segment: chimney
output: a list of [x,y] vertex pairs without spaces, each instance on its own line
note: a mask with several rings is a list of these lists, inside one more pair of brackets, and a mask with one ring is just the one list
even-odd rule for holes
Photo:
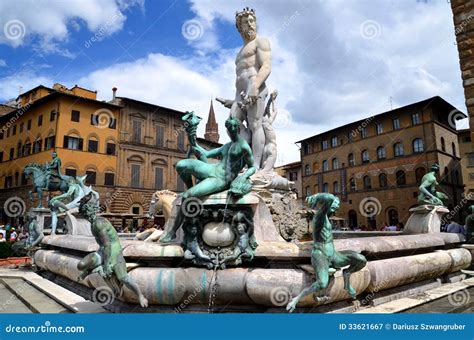
[[115,87],[112,88],[113,96],[112,100],[114,101],[116,98],[116,96],[117,88]]

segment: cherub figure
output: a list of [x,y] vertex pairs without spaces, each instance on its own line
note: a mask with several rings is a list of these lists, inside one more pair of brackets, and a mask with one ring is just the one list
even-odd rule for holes
[[230,263],[241,263],[244,257],[252,260],[255,254],[255,250],[257,246],[256,242],[253,235],[253,224],[251,220],[247,218],[243,212],[237,212],[234,216],[232,220],[232,225],[238,234],[238,241],[236,246],[234,249],[233,254],[228,256],[223,259],[223,264]]
[[78,264],[78,268],[82,273],[79,278],[81,280],[93,273],[97,273],[103,277],[107,283],[112,288],[116,295],[120,295],[122,291],[123,285],[125,285],[138,296],[139,303],[143,307],[148,307],[148,301],[143,295],[136,283],[127,273],[126,262],[123,256],[122,248],[116,230],[108,220],[95,214],[99,211],[98,196],[96,192],[91,191],[80,200],[79,213],[91,223],[91,231],[96,240],[99,245],[99,250],[84,257]]
[[213,259],[208,256],[204,254],[199,245],[198,236],[201,229],[201,224],[199,218],[193,217],[188,219],[184,222],[183,229],[185,231],[184,242],[185,251],[184,256],[186,259],[191,260],[196,264],[204,264],[211,268],[213,267],[214,263]]

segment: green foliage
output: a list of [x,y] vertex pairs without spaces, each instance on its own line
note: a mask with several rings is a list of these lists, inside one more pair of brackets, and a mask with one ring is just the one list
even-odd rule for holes
[[10,257],[17,257],[21,256],[21,254],[15,253],[13,249],[12,248],[13,242],[1,242],[0,245],[0,259],[2,259]]

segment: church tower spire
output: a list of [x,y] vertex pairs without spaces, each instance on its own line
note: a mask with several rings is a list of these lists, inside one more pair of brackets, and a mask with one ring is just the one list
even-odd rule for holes
[[213,102],[211,98],[209,113],[204,136],[205,139],[213,142],[218,143],[219,141],[218,125],[215,118],[215,115],[213,107]]

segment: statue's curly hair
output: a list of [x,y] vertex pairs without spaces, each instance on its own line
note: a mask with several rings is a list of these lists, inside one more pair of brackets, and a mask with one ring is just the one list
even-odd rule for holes
[[254,17],[256,23],[257,20],[255,12],[255,10],[248,7],[246,7],[240,12],[236,12],[235,18],[236,22],[236,27],[239,32],[241,32],[240,25],[241,27],[241,20],[245,17],[247,17],[251,15]]

